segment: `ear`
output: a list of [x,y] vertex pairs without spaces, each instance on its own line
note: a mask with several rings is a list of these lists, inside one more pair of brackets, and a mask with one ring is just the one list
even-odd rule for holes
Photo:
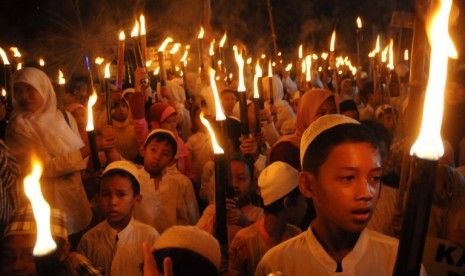
[[140,204],[140,203],[142,200],[142,195],[140,194],[138,196],[137,194],[134,198],[135,202],[135,204]]
[[299,188],[303,196],[307,198],[312,198],[313,194],[313,187],[316,183],[316,179],[314,175],[309,172],[303,171],[299,173]]

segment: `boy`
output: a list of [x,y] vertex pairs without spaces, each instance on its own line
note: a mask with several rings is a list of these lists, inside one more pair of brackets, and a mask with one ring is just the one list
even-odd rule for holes
[[229,272],[233,275],[253,275],[258,264],[263,255],[271,248],[280,243],[301,233],[301,230],[295,225],[299,225],[303,218],[307,206],[304,198],[301,194],[298,187],[299,172],[284,162],[278,161],[273,163],[263,170],[260,175],[258,180],[258,184],[264,204],[264,216],[255,223],[239,231],[231,243],[229,252],[230,262]]
[[161,233],[173,225],[195,225],[199,217],[199,212],[195,195],[192,183],[189,178],[179,172],[176,166],[177,142],[174,134],[170,131],[163,129],[156,129],[149,133],[141,153],[144,159],[144,167],[139,170],[142,178],[141,183],[141,193],[145,200],[135,209],[134,217],[145,223],[153,226]]
[[100,180],[100,186],[99,197],[101,210],[107,219],[96,226],[84,235],[78,246],[78,251],[88,257],[93,263],[104,268],[105,275],[141,275],[141,265],[144,259],[142,246],[142,242],[153,243],[159,236],[158,232],[152,227],[135,220],[132,216],[134,206],[140,202],[142,198],[140,194],[140,176],[139,171],[130,161],[115,161],[107,166]]
[[365,228],[371,217],[379,197],[381,173],[381,157],[378,143],[369,130],[356,121],[348,117],[336,114],[323,116],[312,124],[303,134],[300,157],[302,168],[299,178],[299,188],[305,197],[312,198],[316,212],[316,217],[307,231],[294,238],[275,247],[266,254],[258,265],[255,275],[267,275],[278,270],[286,275],[330,275],[341,273],[352,275],[392,275],[395,262],[398,244],[397,240]]

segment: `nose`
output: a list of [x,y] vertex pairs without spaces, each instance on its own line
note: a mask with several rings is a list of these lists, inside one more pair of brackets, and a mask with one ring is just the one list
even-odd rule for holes
[[117,199],[118,199],[116,195],[111,195],[110,198],[110,204],[111,206],[115,206],[117,203]]
[[365,177],[363,180],[358,182],[357,184],[356,197],[357,200],[367,201],[371,201],[373,198],[375,193],[376,193],[379,183],[374,186],[370,184],[368,180]]

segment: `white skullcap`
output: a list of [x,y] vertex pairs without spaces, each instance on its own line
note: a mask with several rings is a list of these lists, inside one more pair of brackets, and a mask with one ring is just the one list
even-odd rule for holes
[[153,130],[148,134],[146,139],[144,142],[144,146],[146,146],[148,141],[152,136],[157,134],[158,133],[165,133],[170,135],[173,139],[176,145],[175,153],[174,154],[175,158],[177,158],[178,150],[178,146],[177,139],[174,134],[174,133],[168,130],[163,129],[159,128],[154,130]]
[[220,246],[217,240],[209,233],[194,226],[185,226],[177,225],[166,230],[157,240],[153,245],[152,250],[157,250],[167,248],[171,248],[188,249],[204,257],[212,263],[219,271],[221,259],[221,255]]
[[103,172],[102,176],[103,175],[108,172],[116,169],[123,170],[129,173],[136,179],[140,187],[141,181],[141,176],[139,170],[134,163],[124,160],[118,160],[120,161],[115,161],[107,165],[107,166]]
[[258,184],[260,191],[261,196],[263,200],[265,206],[269,205],[274,202],[280,199],[296,188],[298,186],[299,172],[288,164],[280,161],[276,161],[271,164],[267,167],[261,172],[258,180]]
[[315,139],[318,136],[323,132],[329,129],[339,125],[346,124],[361,124],[356,120],[346,116],[338,114],[332,114],[326,115],[321,117],[312,123],[305,131],[302,136],[300,147],[300,163],[303,168],[303,160],[306,152],[309,146]]

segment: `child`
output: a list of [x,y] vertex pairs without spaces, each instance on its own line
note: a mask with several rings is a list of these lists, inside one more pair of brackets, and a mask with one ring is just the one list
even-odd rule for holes
[[141,194],[145,199],[135,210],[134,216],[143,222],[153,226],[161,233],[173,225],[195,225],[199,217],[198,207],[192,183],[186,176],[179,172],[173,164],[176,162],[177,148],[176,138],[172,132],[162,129],[157,129],[149,133],[141,153],[144,159],[144,167],[139,170],[142,178],[141,183]]
[[301,155],[302,171],[299,177],[299,187],[305,197],[312,198],[317,215],[307,231],[271,249],[262,259],[257,268],[256,275],[267,275],[272,272],[279,271],[286,275],[332,275],[336,273],[355,275],[392,275],[396,257],[398,244],[397,240],[365,228],[367,225],[376,206],[380,190],[381,168],[381,157],[378,143],[369,130],[351,118],[341,115],[326,115],[314,122],[303,134],[301,146]]
[[229,89],[226,89],[222,91],[220,96],[221,104],[223,108],[225,115],[228,117],[233,115],[233,110],[237,101],[237,92],[233,90]]
[[130,161],[115,161],[107,166],[100,180],[100,189],[99,193],[101,210],[107,219],[93,228],[83,236],[78,246],[78,251],[86,256],[95,264],[104,268],[104,272],[108,275],[141,275],[140,267],[144,259],[141,244],[144,242],[153,243],[159,236],[158,232],[152,227],[138,221],[132,217],[134,206],[140,202],[142,198],[140,194],[140,176],[139,171]]
[[306,207],[306,203],[304,198],[301,194],[298,187],[299,172],[284,162],[276,161],[262,171],[258,180],[258,184],[261,196],[264,202],[264,211],[265,215],[255,223],[239,231],[231,243],[229,252],[230,262],[229,272],[233,275],[253,275],[258,264],[263,255],[271,248],[280,243],[301,233],[301,230],[295,225],[299,225],[305,213]]

